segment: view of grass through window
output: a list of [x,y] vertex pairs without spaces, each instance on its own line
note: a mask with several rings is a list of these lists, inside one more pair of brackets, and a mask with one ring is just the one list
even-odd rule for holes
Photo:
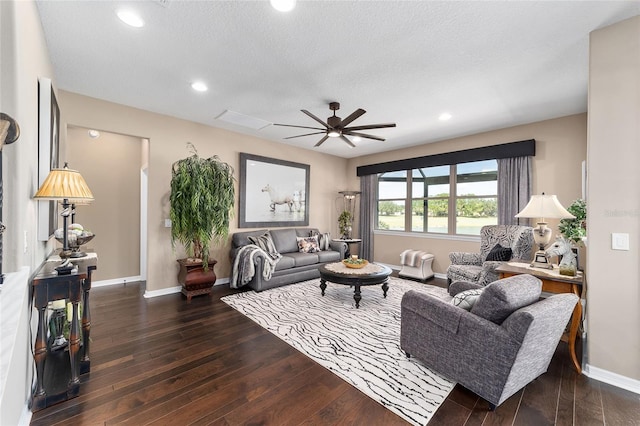
[[378,175],[378,214],[377,229],[445,234],[478,235],[482,226],[497,224],[497,160],[486,160],[475,162],[384,173]]

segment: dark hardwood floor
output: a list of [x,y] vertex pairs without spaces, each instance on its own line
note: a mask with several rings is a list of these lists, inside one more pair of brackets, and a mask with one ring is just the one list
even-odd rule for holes
[[[31,425],[138,425],[147,424],[196,425],[407,425],[405,421],[224,303],[219,298],[233,291],[224,286],[215,286],[213,296],[194,297],[189,305],[180,293],[146,300],[143,296],[144,283],[128,283],[125,285],[95,288],[91,292],[92,325],[91,340],[91,373],[82,376],[80,396],[33,414]],[[488,412],[488,404],[460,386],[456,387],[432,418],[430,425],[640,425],[640,396],[576,374],[572,367],[565,342],[560,344],[548,372],[506,401],[494,412]],[[428,283],[443,286],[445,281],[435,279]]]

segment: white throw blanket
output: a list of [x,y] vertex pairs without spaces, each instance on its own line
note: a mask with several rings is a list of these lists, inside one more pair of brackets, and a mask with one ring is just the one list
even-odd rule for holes
[[250,244],[240,248],[234,260],[230,285],[231,288],[238,288],[247,284],[255,276],[255,266],[257,258],[263,258],[263,269],[262,277],[266,280],[270,279],[277,263],[279,259],[274,259],[266,252],[256,245]]

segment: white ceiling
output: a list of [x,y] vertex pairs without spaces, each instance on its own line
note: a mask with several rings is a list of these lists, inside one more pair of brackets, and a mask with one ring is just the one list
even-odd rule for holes
[[[347,158],[442,140],[449,138],[584,112],[587,108],[588,32],[640,14],[640,1],[497,1],[300,1],[291,13],[276,12],[267,1],[37,1],[55,73],[57,88],[81,94]],[[387,138],[385,142],[364,139],[353,149],[339,139],[329,139],[319,148],[312,148],[320,136],[283,140],[309,130],[270,126],[256,131],[215,119],[227,109],[272,123],[281,123],[315,127],[317,123],[299,111],[303,108],[324,119],[330,115],[329,101],[341,102],[340,116],[344,118],[359,107],[368,111],[351,125],[396,122],[398,127],[367,132]],[[147,24],[142,28],[127,27],[114,13],[123,6],[137,11]],[[189,84],[200,79],[210,87],[207,93],[194,92]],[[454,116],[444,123],[437,119],[443,111]]]

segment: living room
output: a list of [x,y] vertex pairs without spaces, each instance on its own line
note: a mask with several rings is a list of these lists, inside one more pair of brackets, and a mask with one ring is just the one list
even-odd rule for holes
[[[587,160],[589,223],[589,239],[587,314],[588,334],[586,354],[591,377],[637,392],[640,385],[640,355],[637,263],[632,255],[638,247],[638,206],[640,194],[625,189],[637,187],[640,175],[636,168],[638,129],[634,120],[640,109],[634,88],[638,88],[638,30],[640,22],[637,17],[592,33],[590,47],[588,111],[501,129],[484,131],[430,143],[368,155],[343,157],[291,146],[221,128],[139,109],[62,90],[56,91],[61,113],[61,141],[60,158],[82,158],[83,153],[66,145],[67,126],[73,126],[148,139],[148,181],[146,297],[159,297],[176,292],[177,282],[167,278],[176,276],[175,260],[180,254],[172,251],[169,229],[164,226],[168,213],[167,197],[172,163],[187,155],[185,143],[191,141],[203,156],[217,155],[239,170],[239,152],[280,159],[288,159],[310,165],[310,225],[337,235],[335,201],[339,191],[360,189],[356,168],[360,166],[530,139],[536,139],[536,154],[533,160],[534,193],[555,193],[565,206],[582,195],[582,162]],[[4,208],[2,221],[8,228],[4,235],[3,273],[11,273],[27,266],[30,275],[56,246],[55,240],[44,243],[37,240],[37,203],[31,198],[37,189],[38,147],[38,77],[55,75],[36,5],[31,2],[1,2],[0,15],[2,26],[2,110],[18,120],[21,132],[19,143],[3,147]],[[391,265],[399,264],[399,254],[406,248],[424,248],[435,254],[434,269],[441,277],[446,272],[449,251],[476,251],[477,241],[375,232],[375,261]],[[22,331],[15,345],[21,348],[25,358],[11,369],[18,372],[18,379],[9,383],[15,391],[11,397],[19,418],[29,391],[24,375],[32,375],[29,358],[27,288],[21,294],[24,305],[18,316]],[[222,278],[228,278],[232,268],[228,260],[229,245],[215,247],[210,254],[219,261],[215,272]],[[626,232],[631,236],[631,251],[611,251],[611,233]],[[106,274],[98,267],[96,281],[110,281],[130,275]],[[230,232],[241,230],[233,219]],[[92,167],[71,162],[72,168]]]

